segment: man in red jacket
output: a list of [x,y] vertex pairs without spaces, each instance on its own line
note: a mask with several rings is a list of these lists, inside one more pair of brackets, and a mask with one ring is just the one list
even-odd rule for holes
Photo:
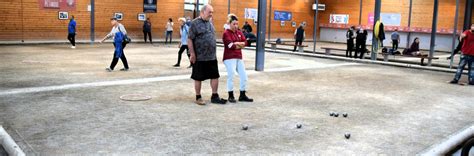
[[461,77],[463,71],[466,64],[468,65],[469,85],[474,85],[474,69],[473,65],[474,59],[474,24],[472,24],[470,30],[466,30],[460,37],[460,41],[464,39],[464,42],[461,50],[462,52],[461,60],[460,61],[456,74],[454,78],[450,83],[455,84],[457,84]]

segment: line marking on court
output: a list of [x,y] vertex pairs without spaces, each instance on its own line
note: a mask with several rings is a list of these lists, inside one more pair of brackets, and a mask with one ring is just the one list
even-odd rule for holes
[[[86,83],[69,84],[52,86],[37,87],[23,88],[13,89],[2,91],[0,92],[0,96],[12,95],[17,94],[34,93],[52,91],[72,89],[80,88],[97,87],[109,86],[124,85],[146,83],[155,82],[168,81],[183,80],[190,79],[190,74],[184,75],[167,76],[147,78],[134,79],[122,80],[106,81]],[[309,69],[316,69],[336,67],[352,65],[359,65],[356,63],[342,63],[340,64],[328,64],[318,65],[310,67],[306,65],[307,66],[300,66],[288,67],[269,69],[265,70],[264,73],[279,72],[291,71]],[[261,73],[263,72],[259,72],[252,70],[247,70],[247,75],[252,75]],[[220,72],[220,76],[227,76],[227,72]]]

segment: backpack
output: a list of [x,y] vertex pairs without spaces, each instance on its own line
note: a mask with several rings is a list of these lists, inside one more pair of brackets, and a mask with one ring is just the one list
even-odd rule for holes
[[277,38],[276,43],[278,44],[282,44],[281,38]]

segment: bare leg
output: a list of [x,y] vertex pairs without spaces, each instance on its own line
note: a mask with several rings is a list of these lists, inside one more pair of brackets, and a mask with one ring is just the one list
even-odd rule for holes
[[195,91],[196,95],[201,95],[201,86],[202,82],[200,81],[194,81],[194,83]]
[[210,83],[211,83],[212,92],[213,94],[217,94],[218,90],[218,86],[219,82],[218,79],[211,79]]

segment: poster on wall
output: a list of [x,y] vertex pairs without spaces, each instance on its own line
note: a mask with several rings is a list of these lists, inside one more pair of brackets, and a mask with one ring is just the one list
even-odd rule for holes
[[62,11],[75,11],[76,9],[76,1],[78,0],[38,0],[38,2],[40,9],[59,9]]
[[138,21],[146,21],[146,14],[143,13],[139,13],[137,17],[138,17]]
[[[397,13],[381,13],[380,16],[382,23],[387,26],[400,26],[401,24],[401,14]],[[374,17],[374,13],[369,13],[368,19],[368,25],[374,25],[375,18]]]
[[253,8],[245,8],[245,19],[252,19],[257,20],[258,18],[258,10]]
[[68,20],[69,18],[68,12],[58,12],[58,19],[61,20]]
[[292,13],[291,12],[281,11],[274,11],[274,20],[281,21],[291,21],[292,17]]
[[157,0],[144,0],[143,12],[146,13],[156,13],[157,11]]
[[348,24],[349,22],[349,15],[347,14],[330,14],[330,23],[335,24]]
[[390,26],[400,26],[401,24],[401,14],[397,13],[381,13],[381,21],[385,24],[383,25]]

